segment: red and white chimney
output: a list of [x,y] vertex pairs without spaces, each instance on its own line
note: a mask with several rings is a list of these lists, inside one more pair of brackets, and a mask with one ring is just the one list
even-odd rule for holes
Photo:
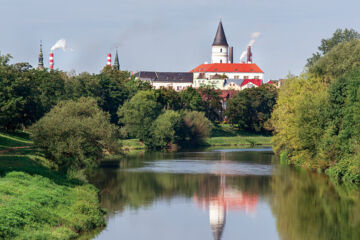
[[54,55],[52,51],[49,56],[49,69],[52,70],[54,69]]
[[107,66],[109,66],[110,68],[111,64],[111,54],[110,52],[107,56]]
[[247,63],[252,63],[252,57],[251,46],[248,46],[247,51]]

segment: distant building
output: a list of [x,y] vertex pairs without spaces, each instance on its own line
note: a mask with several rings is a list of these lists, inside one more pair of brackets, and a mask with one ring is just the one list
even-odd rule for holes
[[168,88],[170,87],[177,91],[181,91],[193,85],[193,73],[189,72],[163,72],[145,71],[141,71],[135,74],[136,78],[141,80],[150,82],[155,89],[159,89],[160,87],[164,87]]
[[[155,89],[162,87],[171,87],[177,91],[181,91],[191,86],[195,88],[209,86],[222,91],[240,91],[247,88],[258,87],[261,85],[264,78],[264,73],[256,64],[252,62],[252,55],[250,45],[247,49],[247,62],[237,63],[233,63],[233,47],[229,47],[221,20],[220,20],[211,50],[211,64],[205,63],[196,67],[189,72],[153,72],[143,71],[136,73],[136,78],[151,82]],[[223,98],[225,102],[227,99]]]

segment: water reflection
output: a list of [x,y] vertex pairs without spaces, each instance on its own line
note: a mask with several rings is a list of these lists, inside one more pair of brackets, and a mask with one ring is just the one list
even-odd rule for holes
[[104,168],[95,173],[91,180],[100,190],[102,206],[108,210],[108,226],[96,239],[208,239],[296,239],[360,239],[360,209],[359,192],[335,186],[324,176],[277,165],[273,155],[269,152],[229,151],[220,151],[189,152],[181,153],[156,153],[137,155],[127,161],[122,161],[119,169],[111,168]]

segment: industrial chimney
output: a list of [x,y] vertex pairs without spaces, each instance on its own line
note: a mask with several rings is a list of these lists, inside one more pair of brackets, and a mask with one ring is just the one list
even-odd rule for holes
[[50,71],[54,69],[54,55],[52,51],[49,55],[49,67]]
[[252,63],[252,57],[251,46],[248,46],[247,51],[247,63]]
[[111,54],[110,52],[107,56],[107,66],[111,67]]
[[229,47],[229,63],[233,63],[233,47],[231,47],[233,46]]

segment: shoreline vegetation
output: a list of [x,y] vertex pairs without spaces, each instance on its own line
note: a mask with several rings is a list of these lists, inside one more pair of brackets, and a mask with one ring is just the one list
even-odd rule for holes
[[70,239],[79,237],[83,233],[88,232],[105,226],[105,211],[100,206],[98,191],[94,186],[80,180],[71,178],[54,170],[51,162],[47,160],[41,152],[34,148],[32,142],[27,134],[17,132],[16,134],[8,134],[0,133],[0,239]]
[[[255,134],[244,131],[239,131],[229,124],[217,124],[212,129],[210,137],[206,138],[197,145],[197,147],[218,147],[222,146],[227,147],[238,147],[242,148],[260,146],[271,146],[271,136],[262,134]],[[138,139],[126,139],[121,141],[125,153],[130,153],[135,150],[145,150],[146,146]]]

